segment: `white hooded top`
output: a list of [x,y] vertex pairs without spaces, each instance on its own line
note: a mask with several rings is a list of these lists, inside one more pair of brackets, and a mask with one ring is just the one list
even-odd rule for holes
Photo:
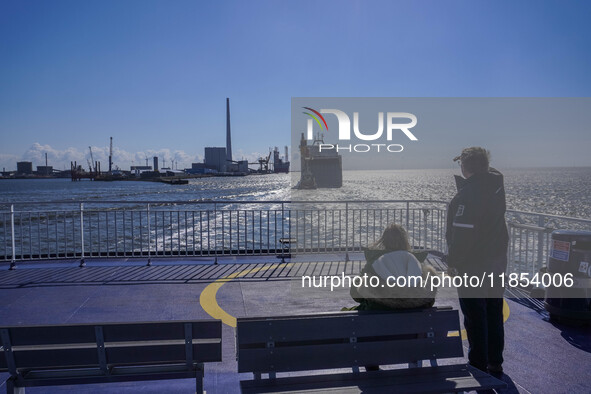
[[408,277],[422,277],[422,269],[420,263],[413,254],[407,251],[401,250],[384,254],[374,261],[372,265],[373,270],[379,275],[381,279],[385,280],[389,277],[397,277],[401,276]]

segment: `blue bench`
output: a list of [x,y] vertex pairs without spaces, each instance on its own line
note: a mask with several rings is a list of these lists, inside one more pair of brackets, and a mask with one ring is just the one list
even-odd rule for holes
[[196,378],[196,393],[203,393],[203,363],[221,361],[221,320],[204,320],[200,321],[182,321],[148,322],[1,327],[0,332],[2,347],[0,351],[0,371],[11,373],[7,383],[7,393],[24,393],[24,388],[34,386],[74,385],[83,384],[185,378]]
[[[458,311],[450,308],[429,308],[431,309],[394,312],[342,312],[283,317],[238,318],[236,327],[238,371],[253,373],[255,379],[240,381],[242,393],[264,393],[293,391],[318,392],[374,392],[453,392],[490,389],[506,387],[505,383],[464,363],[453,365],[438,366],[436,361],[441,359],[463,357],[462,341],[459,335],[447,335],[452,331],[460,331]],[[362,371],[360,367],[368,365],[408,364],[411,368],[370,371]],[[278,377],[278,373],[342,369],[326,374],[312,374]],[[430,366],[422,367],[422,360],[430,360]],[[352,368],[352,372],[342,372],[343,368]]]

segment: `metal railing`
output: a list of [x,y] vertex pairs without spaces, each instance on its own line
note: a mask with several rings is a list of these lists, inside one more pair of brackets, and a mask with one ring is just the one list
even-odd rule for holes
[[[445,253],[446,202],[425,200],[390,201],[294,201],[220,201],[124,202],[120,201],[33,203],[10,204],[8,209],[0,210],[0,261],[15,263],[19,261],[54,259],[76,259],[116,257],[141,257],[149,259],[159,256],[284,255],[291,253],[346,252],[357,251],[376,242],[387,225],[393,221],[406,227],[412,246]],[[507,219],[510,235],[509,272],[536,272],[546,264],[550,246],[550,233],[556,229],[580,229],[591,230],[591,220],[508,210]]]
[[305,253],[358,250],[375,242],[388,223],[395,221],[406,226],[414,246],[440,250],[444,248],[443,235],[445,216],[445,203],[429,201],[391,201],[299,202],[271,201],[265,202],[239,201],[191,202],[187,201],[161,202],[135,202],[105,201],[101,202],[53,203],[31,209],[31,204],[12,204],[9,211],[0,211],[0,261],[14,261],[71,258],[110,257],[199,256],[224,255],[268,255],[282,253]]
[[327,201],[305,202],[291,202],[289,216],[290,224],[290,237],[296,242],[291,245],[292,253],[348,251],[357,251],[364,247],[370,246],[378,240],[387,225],[394,222],[403,225],[407,230],[410,242],[414,247],[441,251],[445,249],[445,219],[447,203],[441,201],[421,200],[394,201],[355,201],[333,202]]
[[508,210],[506,215],[510,239],[508,254],[508,272],[526,272],[532,274],[539,272],[541,268],[547,265],[548,258],[551,248],[551,233],[555,230],[565,229],[572,230],[582,230],[591,231],[591,220],[553,215],[542,214],[522,211]]

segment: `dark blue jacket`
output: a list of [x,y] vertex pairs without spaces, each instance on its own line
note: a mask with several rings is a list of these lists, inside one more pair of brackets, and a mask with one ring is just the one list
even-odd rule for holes
[[475,174],[467,179],[456,175],[457,194],[452,200],[448,209],[446,238],[448,246],[448,266],[456,268],[460,273],[477,274],[494,272],[498,274],[506,270],[506,259],[508,243],[508,234],[505,219],[506,204],[503,180],[503,175],[491,167],[488,172]]

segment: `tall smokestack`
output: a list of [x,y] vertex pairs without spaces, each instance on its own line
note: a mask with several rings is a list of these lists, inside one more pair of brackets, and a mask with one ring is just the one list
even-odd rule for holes
[[108,170],[110,174],[112,171],[112,155],[113,147],[112,140],[113,142],[113,137],[110,137],[110,141],[109,158],[109,168]]
[[229,98],[227,98],[227,125],[226,146],[226,160],[229,162],[233,161],[232,160],[231,136],[230,115],[230,109]]

